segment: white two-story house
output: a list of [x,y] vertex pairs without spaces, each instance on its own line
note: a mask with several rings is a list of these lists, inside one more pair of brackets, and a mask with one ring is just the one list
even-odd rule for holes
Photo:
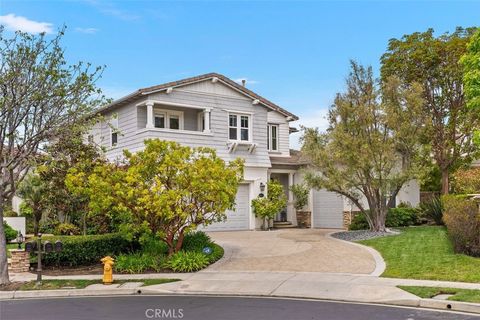
[[[204,75],[140,89],[122,98],[99,110],[111,124],[99,123],[93,129],[91,135],[96,142],[107,149],[107,157],[112,160],[122,156],[122,150],[127,149],[133,152],[141,150],[144,146],[143,141],[148,138],[158,138],[174,141],[193,147],[206,146],[215,148],[218,155],[227,162],[241,156],[245,161],[244,179],[239,188],[236,200],[236,210],[227,212],[227,221],[207,227],[210,230],[252,230],[260,227],[261,221],[254,216],[250,202],[261,193],[269,179],[276,178],[284,185],[289,201],[286,211],[276,218],[289,221],[296,225],[295,211],[293,207],[293,195],[288,191],[288,187],[303,180],[299,168],[304,164],[296,153],[291,154],[289,146],[289,135],[296,130],[290,126],[292,122],[298,120],[297,116],[221,74],[210,73]],[[342,198],[331,192],[312,190],[309,208],[312,212],[312,223],[314,227],[331,228],[341,228],[346,204]],[[416,206],[415,190],[411,189],[407,199]]]

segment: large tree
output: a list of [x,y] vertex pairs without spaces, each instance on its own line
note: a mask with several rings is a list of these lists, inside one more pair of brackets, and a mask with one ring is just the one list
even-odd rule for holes
[[[385,231],[385,221],[388,208],[392,206],[399,191],[404,184],[415,177],[418,171],[417,155],[419,150],[418,135],[422,128],[422,118],[418,115],[422,103],[420,86],[414,86],[407,88],[401,87],[398,79],[392,78],[380,85],[376,83],[371,68],[365,68],[352,61],[350,74],[346,82],[346,92],[337,94],[333,105],[329,111],[329,127],[325,133],[320,133],[318,129],[304,128],[302,151],[310,158],[313,168],[307,172],[306,179],[309,184],[317,189],[324,188],[346,197],[353,202],[366,217],[372,231]],[[365,205],[363,199],[367,201],[368,209]]]
[[449,175],[456,168],[465,163],[469,163],[473,159],[479,155],[477,147],[471,142],[474,136],[473,132],[480,126],[480,112],[471,108],[466,108],[465,98],[462,81],[463,77],[463,69],[459,61],[466,51],[466,45],[475,29],[471,28],[467,29],[458,28],[452,33],[448,33],[435,37],[433,29],[404,36],[400,39],[391,39],[386,53],[381,58],[381,75],[384,80],[392,76],[399,78],[404,86],[408,87],[415,83],[422,84],[424,101],[423,114],[427,120],[424,124],[426,130],[423,131],[423,143],[430,148],[424,155],[429,159],[433,156],[434,162],[441,171],[442,193],[446,195],[449,191]]
[[465,96],[467,103],[467,107],[476,111],[480,111],[480,27],[476,32],[471,38],[467,46],[467,50],[465,54],[461,59],[462,64],[464,69],[464,73],[463,77]]
[[[16,32],[13,37],[7,37],[0,27],[0,196],[0,221],[3,220],[4,207],[9,204],[19,184],[35,163],[35,159],[39,154],[41,149],[47,142],[79,132],[81,128],[87,125],[89,121],[86,115],[91,113],[94,107],[104,102],[95,84],[103,68],[92,69],[89,64],[79,63],[70,66],[64,58],[64,52],[60,42],[63,35],[63,30],[51,38],[43,34],[38,35]],[[0,223],[0,285],[9,282],[7,265],[6,246],[3,224]]]
[[125,164],[106,163],[98,164],[90,174],[79,168],[73,168],[68,175],[66,182],[70,189],[80,195],[88,195],[90,208],[93,214],[112,214],[122,216],[125,230],[129,233],[136,231],[147,231],[165,241],[169,248],[169,255],[181,250],[184,234],[202,225],[206,226],[212,223],[223,221],[226,217],[225,210],[234,208],[238,185],[243,177],[243,162],[239,159],[227,163],[216,155],[214,149],[182,146],[175,142],[154,139],[145,141],[145,149],[134,154],[124,150]]

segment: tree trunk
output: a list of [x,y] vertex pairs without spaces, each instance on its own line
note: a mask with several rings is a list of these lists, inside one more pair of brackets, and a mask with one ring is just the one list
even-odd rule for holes
[[386,226],[385,224],[387,208],[374,208],[376,207],[370,209],[370,217],[371,223],[369,220],[370,230],[370,231],[379,232],[385,232],[386,230]]
[[183,243],[184,237],[184,233],[185,232],[181,231],[177,239],[177,242],[175,248],[175,252],[177,252],[181,250]]
[[[1,200],[0,200],[0,285],[7,284],[10,282],[9,279],[8,268],[6,240],[4,227],[3,223],[4,211],[3,201]],[[3,199],[3,195],[1,193],[0,195],[0,199]]]
[[37,219],[37,216],[34,216],[34,236],[36,237],[38,236],[39,228],[39,219]]
[[443,195],[447,195],[449,192],[449,170],[447,169],[440,169],[442,170],[441,185],[441,194]]

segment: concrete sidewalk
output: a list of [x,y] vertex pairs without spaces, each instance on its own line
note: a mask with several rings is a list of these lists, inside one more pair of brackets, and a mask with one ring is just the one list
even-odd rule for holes
[[[480,289],[480,283],[465,283],[438,281],[383,278],[367,275],[321,273],[313,272],[243,272],[207,270],[190,274],[176,274],[116,275],[114,279],[169,278],[183,279],[182,281],[144,287],[126,288],[96,285],[86,289],[38,291],[0,292],[0,299],[4,299],[53,296],[121,295],[138,294],[138,289],[143,294],[186,294],[251,296],[287,297],[385,304],[442,309],[449,309],[459,311],[480,313],[480,304],[473,304],[444,300],[422,299],[398,288],[397,285],[431,286],[473,289]],[[46,277],[44,279],[101,279],[100,275]],[[13,275],[12,280],[34,280],[35,274],[23,274]]]

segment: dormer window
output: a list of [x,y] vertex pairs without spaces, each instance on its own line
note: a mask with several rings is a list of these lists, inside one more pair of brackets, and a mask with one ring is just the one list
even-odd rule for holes
[[240,141],[250,141],[250,134],[251,118],[249,115],[233,114],[229,114],[229,140]]

